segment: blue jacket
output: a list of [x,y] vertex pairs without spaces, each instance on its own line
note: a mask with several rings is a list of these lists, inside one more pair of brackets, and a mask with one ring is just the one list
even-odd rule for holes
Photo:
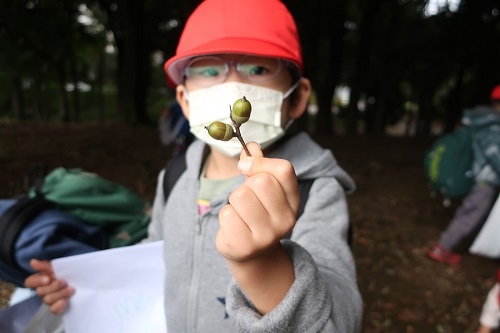
[[476,183],[485,183],[496,186],[500,186],[500,111],[497,110],[490,106],[481,105],[465,111],[462,120],[463,124],[470,127],[473,131],[473,149],[474,153],[473,170],[475,177]]

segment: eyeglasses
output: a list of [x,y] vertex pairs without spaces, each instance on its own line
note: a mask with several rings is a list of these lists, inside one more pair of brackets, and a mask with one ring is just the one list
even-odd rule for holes
[[234,67],[242,79],[252,82],[261,82],[273,80],[280,72],[284,62],[279,59],[253,56],[246,56],[238,61],[229,61],[216,56],[205,56],[203,57],[198,57],[190,61],[184,70],[184,76],[190,80],[190,82],[199,87],[207,87],[224,82],[228,74],[231,67]]

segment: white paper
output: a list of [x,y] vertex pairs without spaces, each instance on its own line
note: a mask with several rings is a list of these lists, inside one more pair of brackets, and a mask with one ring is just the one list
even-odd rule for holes
[[491,258],[496,259],[500,258],[500,243],[499,239],[500,231],[500,195],[497,199],[480,231],[473,242],[469,250],[470,253],[473,254]]
[[65,280],[70,285],[75,288],[75,293],[70,299],[70,306],[63,316],[66,333],[166,333],[166,328],[163,298],[164,268],[162,257],[163,241],[145,244],[135,245],[57,259],[52,261],[53,267],[57,277]]

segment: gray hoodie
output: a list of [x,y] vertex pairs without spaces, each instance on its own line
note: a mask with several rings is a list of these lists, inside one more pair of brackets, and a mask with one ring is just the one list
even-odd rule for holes
[[210,210],[200,217],[197,212],[198,178],[205,144],[196,140],[187,151],[187,169],[179,179],[170,194],[168,201],[164,204],[162,184],[163,172],[159,176],[148,240],[164,240],[164,259],[166,271],[165,286],[165,304],[168,333],[223,332],[359,332],[362,318],[362,302],[356,282],[355,266],[351,252],[346,240],[349,220],[345,194],[354,190],[354,183],[345,171],[339,167],[331,152],[320,147],[304,132],[289,138],[267,156],[287,159],[293,164],[298,178],[315,178],[303,213],[297,222],[290,239],[282,241],[293,261],[296,279],[286,296],[276,308],[263,317],[256,311],[232,277],[224,258],[219,254],[215,246],[215,238],[219,227],[218,212],[228,202],[229,193],[243,182],[243,176],[225,193],[212,200]]

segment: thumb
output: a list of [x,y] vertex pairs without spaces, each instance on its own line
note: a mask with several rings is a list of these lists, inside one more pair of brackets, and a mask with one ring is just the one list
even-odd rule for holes
[[263,157],[263,153],[259,144],[255,142],[250,142],[246,144],[246,145],[251,155],[252,156],[247,156],[247,155],[244,149],[242,149],[242,151],[240,155],[240,159],[238,163],[238,168],[241,173],[246,174],[249,170],[252,163],[255,157]]
[[251,157],[247,155],[244,149],[241,150],[240,156],[240,160],[253,157],[262,157],[264,156],[260,145],[256,142],[250,142],[246,143],[246,146],[249,151],[251,155]]
[[52,269],[51,262],[46,260],[31,259],[30,264],[31,267],[35,270],[39,272],[53,273],[52,272],[53,270]]

